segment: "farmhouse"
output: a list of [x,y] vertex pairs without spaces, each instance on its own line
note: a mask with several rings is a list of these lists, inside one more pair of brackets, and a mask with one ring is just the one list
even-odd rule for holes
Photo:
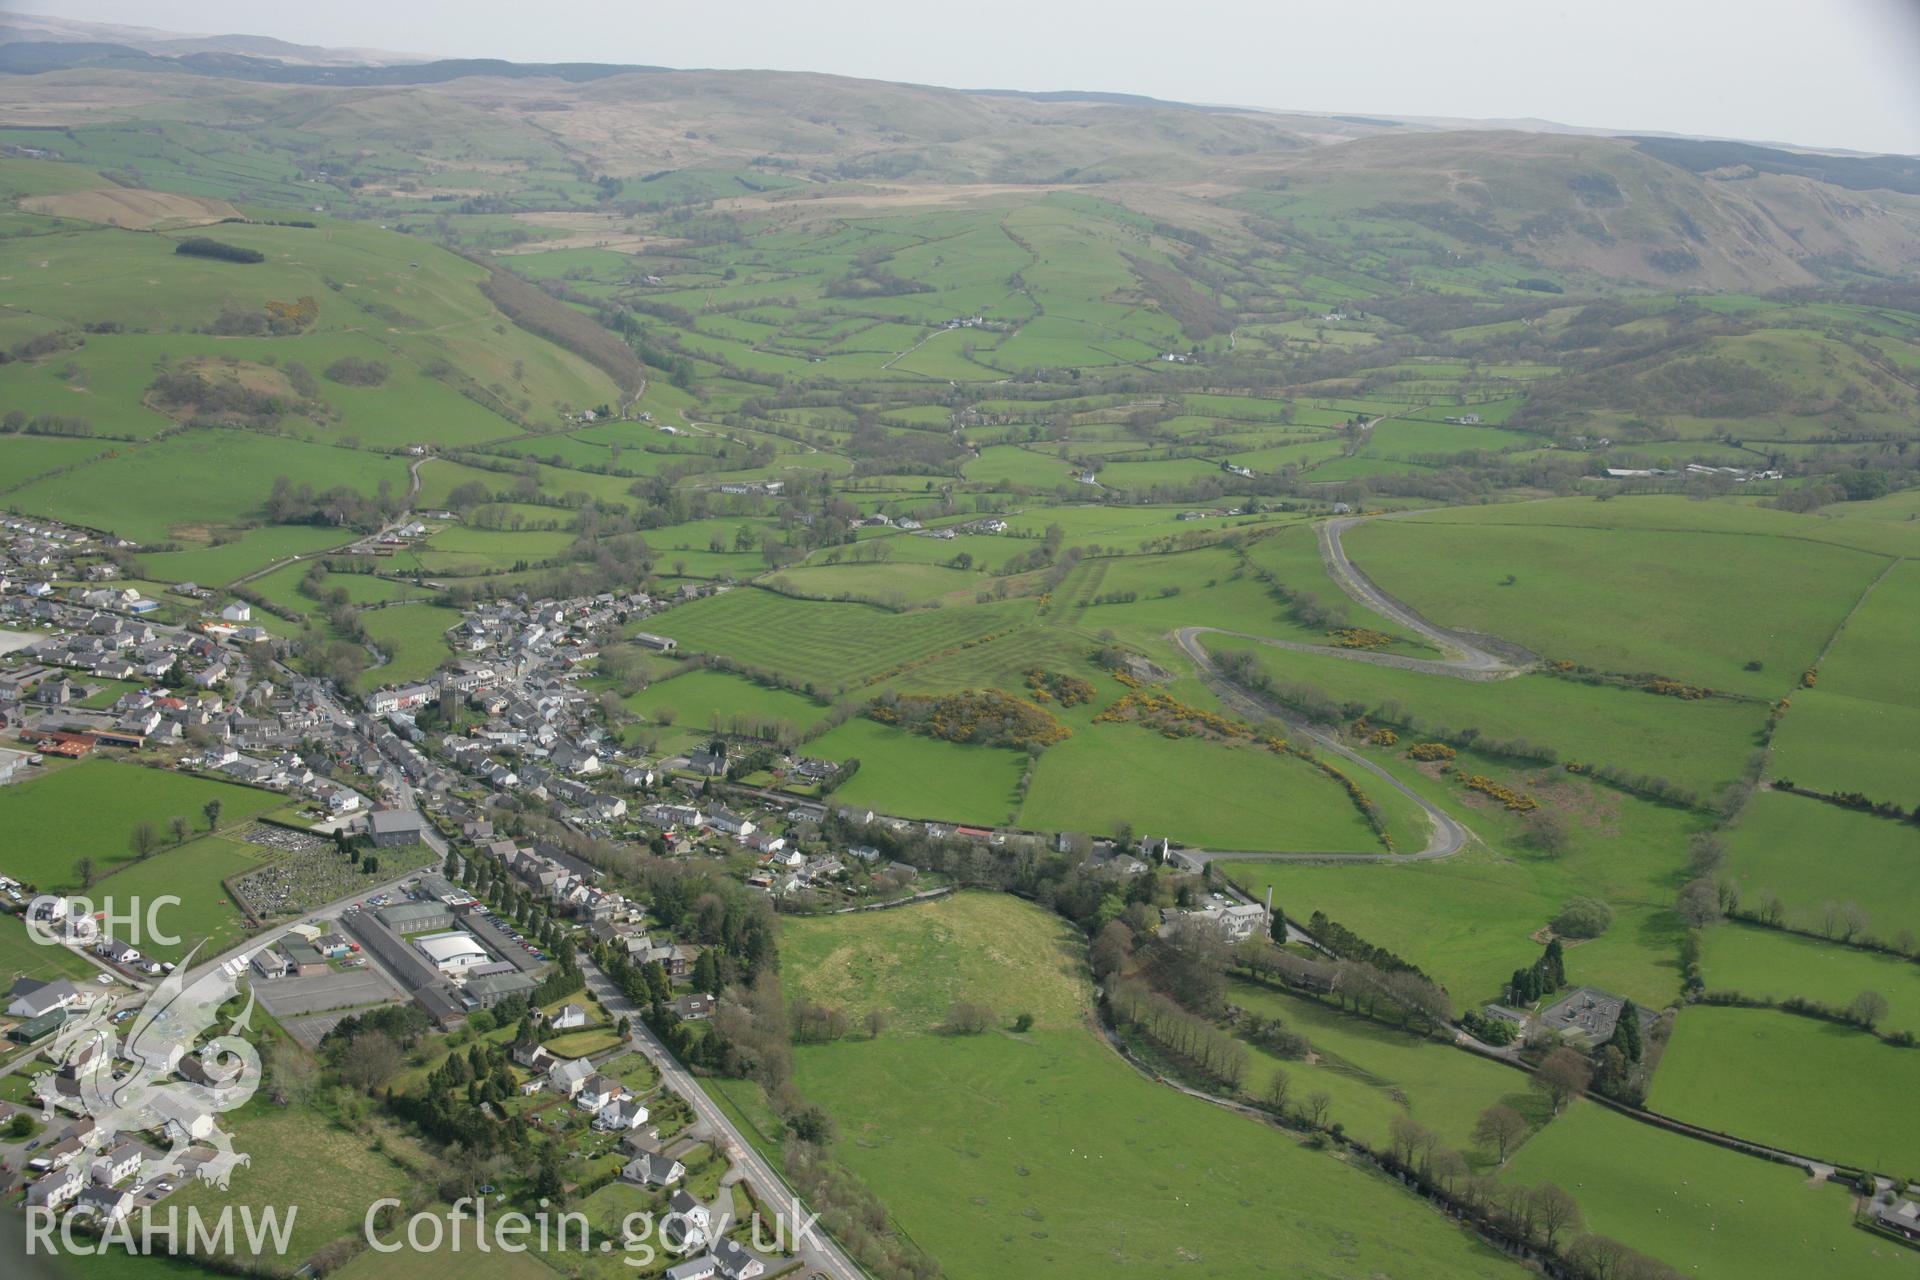
[[1876,1224],[1901,1235],[1910,1240],[1920,1239],[1920,1202],[1906,1198],[1898,1198],[1883,1202],[1876,1200],[1871,1209],[1871,1217]]

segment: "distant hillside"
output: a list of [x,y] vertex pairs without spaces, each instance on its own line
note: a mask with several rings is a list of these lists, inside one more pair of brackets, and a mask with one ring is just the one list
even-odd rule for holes
[[[1265,189],[1244,199],[1248,206],[1308,228],[1387,237],[1419,233],[1462,253],[1637,284],[1723,289],[1771,288],[1811,283],[1835,275],[1910,274],[1920,262],[1920,201],[1889,190],[1867,191],[1824,181],[1828,168],[1861,178],[1868,166],[1753,147],[1746,151],[1781,157],[1772,167],[1725,175],[1718,166],[1687,167],[1668,162],[1669,153],[1701,158],[1723,145],[1514,133],[1473,133],[1385,135],[1243,166],[1247,185]],[[1786,159],[1808,162],[1794,170]]]
[[1799,176],[1854,190],[1882,189],[1920,195],[1920,156],[1839,156],[1788,151],[1739,142],[1649,137],[1631,138],[1644,152],[1697,174],[1730,169]]
[[[1448,131],[1362,115],[1313,117],[1173,103],[1117,93],[972,91],[805,73],[680,70],[598,63],[532,64],[483,59],[350,63],[323,51],[236,36],[175,41],[160,33],[72,24],[59,33],[0,24],[0,143],[105,170],[123,187],[185,190],[233,201],[405,219],[410,213],[642,215],[802,187],[854,183],[1016,188],[1091,187],[1201,239],[1236,230],[1221,206],[1254,220],[1258,238],[1345,259],[1356,242],[1396,293],[1432,262],[1482,266],[1492,281],[1545,280],[1558,286],[1760,290],[1910,277],[1920,265],[1920,159],[1807,154],[1741,143],[1476,129]],[[740,233],[722,217],[671,229],[666,238],[697,241]],[[534,233],[503,225],[471,247],[510,248]]]
[[82,21],[54,16],[15,12],[0,15],[0,42],[28,41],[119,46],[158,56],[177,56],[195,53],[236,53],[286,62],[319,65],[352,65],[431,61],[427,55],[401,53],[369,48],[328,48],[299,44],[265,36],[238,34],[212,35],[187,34],[144,27]]

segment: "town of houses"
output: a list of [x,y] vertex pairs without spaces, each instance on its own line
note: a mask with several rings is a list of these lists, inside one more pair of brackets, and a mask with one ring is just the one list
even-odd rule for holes
[[[747,883],[776,895],[832,885],[870,849],[822,850],[817,834],[827,808],[817,799],[725,786],[727,758],[703,749],[658,757],[634,753],[602,724],[596,696],[580,684],[603,645],[621,639],[669,653],[675,641],[639,628],[647,618],[682,601],[725,588],[687,585],[661,598],[637,591],[558,600],[501,600],[472,607],[450,633],[451,659],[428,681],[374,689],[351,709],[334,690],[273,663],[270,633],[252,623],[249,605],[186,585],[177,589],[198,617],[173,626],[149,620],[137,590],[75,582],[112,565],[96,535],[57,524],[9,517],[0,523],[9,540],[0,568],[0,623],[40,636],[0,663],[0,728],[36,754],[75,757],[100,749],[171,748],[174,765],[308,799],[335,822],[364,832],[382,809],[423,807],[462,823],[540,803],[581,835],[644,840],[671,854],[734,850],[754,856]],[[780,782],[804,791],[832,778],[836,764],[789,753],[773,766]],[[989,831],[842,809],[842,818],[918,828],[934,838],[1006,839]],[[1138,851],[1085,842],[1104,868],[1146,868],[1135,852],[1166,858],[1172,851],[1144,839]],[[593,898],[591,885],[561,868],[540,884],[570,908]],[[462,707],[461,731],[430,735],[419,723],[427,708],[449,702]],[[111,681],[134,685],[107,706],[79,707],[88,691]]]
[[[771,898],[859,902],[852,885],[886,873],[888,893],[911,893],[918,873],[850,834],[877,830],[947,841],[1050,843],[1120,880],[1182,855],[1153,836],[1122,847],[1081,834],[1010,832],[887,815],[822,799],[840,766],[791,752],[774,752],[774,783],[802,793],[740,785],[731,777],[727,735],[682,754],[635,752],[607,727],[597,695],[581,683],[604,646],[620,639],[667,654],[675,640],[640,628],[651,615],[721,587],[684,587],[668,598],[636,592],[557,600],[499,600],[469,609],[449,635],[449,660],[427,681],[377,688],[356,699],[286,667],[246,601],[180,583],[164,606],[117,581],[109,549],[87,531],[10,517],[0,564],[0,627],[17,641],[0,660],[0,785],[21,780],[49,761],[106,752],[283,793],[311,810],[316,829],[363,837],[376,852],[410,850],[418,869],[393,890],[289,928],[234,960],[264,1002],[317,992],[359,968],[370,968],[444,1030],[511,1000],[531,1000],[550,961],[538,942],[455,883],[453,868],[485,859],[585,946],[661,971],[673,986],[672,1011],[684,1021],[714,1016],[718,994],[697,981],[698,949],[666,933],[596,867],[559,842],[516,835],[512,814],[536,806],[583,839],[642,842],[668,857],[720,856]],[[708,1209],[678,1186],[686,1171],[654,1138],[649,1103],[586,1057],[559,1055],[538,1036],[510,1046],[524,1096],[540,1092],[589,1114],[592,1133],[619,1135],[622,1180],[671,1194],[666,1220],[689,1256],[666,1273],[678,1280],[755,1277],[764,1263],[730,1239],[709,1239]],[[176,1108],[145,1133],[102,1133],[82,1114],[51,1135],[30,1165],[27,1205],[85,1213],[108,1225],[184,1186],[194,1167],[156,1174],[163,1152],[207,1139],[213,1119]],[[7,994],[14,1044],[42,1046],[91,1002],[121,998],[70,980],[19,980]],[[172,970],[53,898],[36,906],[104,971],[136,990]],[[1167,914],[1167,926],[1212,928],[1234,942],[1273,923],[1262,906],[1218,898]],[[48,1103],[57,1114],[108,1056],[59,1066]],[[182,1080],[218,1085],[198,1056],[186,1052],[170,1067]],[[550,1016],[545,1037],[582,1024],[585,1009],[569,1003]],[[0,869],[0,889],[21,904],[32,890]],[[982,519],[977,532],[1002,532],[1004,521]]]

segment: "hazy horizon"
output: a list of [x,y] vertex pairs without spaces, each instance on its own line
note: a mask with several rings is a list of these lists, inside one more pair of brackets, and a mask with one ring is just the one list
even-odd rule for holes
[[1002,0],[979,0],[962,15],[843,0],[799,6],[744,0],[720,19],[694,12],[641,13],[605,0],[575,0],[564,23],[528,21],[526,9],[492,0],[424,0],[406,7],[342,0],[323,6],[280,7],[230,0],[0,0],[0,11],[212,35],[252,34],[312,45],[386,50],[438,57],[495,57],[524,62],[590,61],[700,68],[813,72],[970,89],[1107,92],[1272,110],[1490,120],[1534,119],[1609,131],[1695,134],[1861,151],[1920,154],[1920,0],[1834,0],[1813,10],[1792,0],[1702,0],[1686,5],[1623,0],[1596,23],[1583,6],[1494,0],[1448,9],[1412,0],[1378,0],[1361,12],[1252,0],[1201,0],[1175,9],[1122,0],[1100,6],[1096,26],[1079,12]]

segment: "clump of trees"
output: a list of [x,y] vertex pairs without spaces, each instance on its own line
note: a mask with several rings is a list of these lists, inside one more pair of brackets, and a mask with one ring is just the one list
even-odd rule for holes
[[991,1007],[978,1002],[962,1001],[950,1005],[940,1029],[947,1035],[980,1035],[993,1026],[996,1020],[995,1014]]
[[306,481],[295,485],[289,477],[281,476],[275,479],[265,505],[266,518],[274,524],[311,524],[372,530],[378,528],[401,509],[385,481],[375,496],[369,497],[350,487],[342,485],[318,492]]
[[323,375],[330,380],[345,385],[367,387],[383,385],[390,373],[390,367],[383,362],[348,356],[337,360],[327,367]]
[[1103,991],[1114,1020],[1146,1037],[1161,1050],[1183,1060],[1224,1087],[1236,1091],[1244,1080],[1249,1058],[1246,1046],[1236,1037],[1209,1020],[1196,1015],[1142,981],[1116,975],[1109,978]]
[[1529,967],[1515,971],[1506,988],[1509,1002],[1522,1006],[1528,1005],[1547,995],[1558,991],[1566,985],[1564,949],[1556,936],[1547,943],[1540,957]]
[[1613,919],[1612,909],[1606,902],[1595,898],[1582,896],[1570,900],[1552,920],[1550,926],[1556,935],[1577,939],[1588,939],[1600,936],[1610,927]]
[[200,417],[233,417],[261,424],[270,424],[303,408],[301,398],[249,387],[236,380],[213,381],[194,370],[161,371],[148,386],[148,394],[161,409],[175,413],[191,412]]
[[259,251],[229,244],[206,237],[189,237],[176,244],[176,254],[244,264],[257,264],[265,261],[265,255]]

